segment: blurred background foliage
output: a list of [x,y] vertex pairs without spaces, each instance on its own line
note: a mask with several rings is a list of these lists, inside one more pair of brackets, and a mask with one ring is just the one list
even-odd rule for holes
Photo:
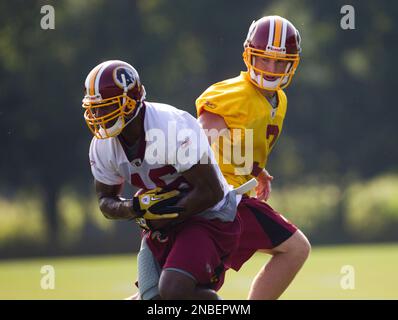
[[[325,2],[310,0],[251,1],[244,4],[240,1],[91,0],[31,1],[0,1],[0,133],[2,154],[0,160],[0,257],[31,255],[113,252],[129,251],[138,249],[138,229],[133,222],[112,222],[105,220],[97,208],[88,161],[88,147],[91,137],[82,117],[81,101],[85,76],[96,64],[109,59],[126,60],[137,68],[148,93],[148,100],[168,103],[195,114],[194,103],[196,97],[212,83],[235,76],[245,68],[242,59],[242,45],[250,23],[264,15],[278,14],[291,20],[301,32],[303,52],[298,72],[288,90],[289,106],[283,133],[269,161],[269,170],[275,177],[271,204],[306,232],[313,244],[370,241],[398,241],[398,155],[397,140],[398,132],[395,88],[397,84],[395,58],[398,53],[397,38],[398,5],[392,1],[337,1]],[[55,7],[55,30],[41,30],[40,7],[49,3]],[[341,7],[350,3],[355,9],[355,30],[340,29]],[[126,188],[126,196],[133,190]]]

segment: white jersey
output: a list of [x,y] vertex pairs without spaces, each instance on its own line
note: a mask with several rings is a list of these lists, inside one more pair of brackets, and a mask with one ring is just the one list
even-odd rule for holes
[[[188,170],[197,163],[213,163],[224,190],[224,195],[227,195],[230,189],[218,166],[206,136],[195,118],[188,113],[166,104],[146,102],[144,106],[140,112],[144,112],[144,130],[133,151],[129,150],[121,143],[118,137],[113,137],[106,139],[93,138],[90,146],[89,155],[92,174],[97,181],[109,185],[117,185],[127,182],[136,187],[149,190],[158,187],[174,189],[181,188],[189,188],[189,185],[182,175],[183,172]],[[226,197],[211,209],[216,210],[225,204]]]

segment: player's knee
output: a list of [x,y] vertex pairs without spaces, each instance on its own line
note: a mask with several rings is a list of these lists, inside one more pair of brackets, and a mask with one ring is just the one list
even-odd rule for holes
[[294,247],[294,254],[299,258],[304,261],[307,259],[311,251],[311,245],[309,241],[305,235],[299,230],[296,233],[297,236]]
[[159,288],[159,293],[162,300],[180,300],[179,297],[179,292],[181,289],[177,286],[174,284],[167,284],[169,283],[162,285],[160,283]]
[[188,276],[181,273],[177,271],[163,271],[159,283],[159,293],[162,300],[179,300],[188,299],[193,295],[196,285],[193,279]]
[[191,296],[192,296],[193,292],[193,291],[188,285],[188,287],[182,283],[181,283],[177,281],[176,282],[170,283],[168,282],[163,285],[159,285],[159,293],[162,300],[182,300],[186,299]]
[[298,229],[292,236],[278,247],[276,249],[276,254],[286,254],[292,258],[296,261],[300,261],[304,262],[308,257],[310,253],[311,249],[310,243],[304,234]]

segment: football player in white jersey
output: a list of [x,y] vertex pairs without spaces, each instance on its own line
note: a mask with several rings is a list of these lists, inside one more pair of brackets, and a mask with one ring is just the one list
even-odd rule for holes
[[[97,65],[88,75],[85,82],[85,95],[83,101],[84,117],[88,126],[94,135],[89,152],[90,163],[100,208],[105,217],[112,219],[135,219],[144,228],[142,246],[138,259],[141,269],[138,279],[141,295],[146,294],[149,298],[174,299],[218,299],[216,292],[222,285],[225,269],[224,263],[232,251],[237,247],[240,230],[239,222],[236,218],[236,208],[239,197],[231,191],[215,160],[206,136],[192,116],[169,105],[146,101],[144,88],[137,72],[130,64],[117,60],[110,60]],[[122,199],[121,194],[124,182],[141,189],[132,199]],[[159,273],[154,278],[150,286],[152,273]]]

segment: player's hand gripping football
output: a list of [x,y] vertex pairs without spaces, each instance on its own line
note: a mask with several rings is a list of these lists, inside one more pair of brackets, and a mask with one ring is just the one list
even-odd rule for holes
[[147,220],[157,220],[164,219],[177,218],[179,212],[183,211],[183,207],[175,206],[178,202],[183,196],[180,191],[174,190],[163,192],[161,188],[155,188],[137,196],[133,197],[133,208],[136,213],[141,214],[139,218],[143,218]]
[[256,193],[257,199],[267,201],[269,198],[271,191],[271,181],[273,180],[273,176],[270,175],[267,170],[263,169],[257,177],[258,184],[256,188]]

